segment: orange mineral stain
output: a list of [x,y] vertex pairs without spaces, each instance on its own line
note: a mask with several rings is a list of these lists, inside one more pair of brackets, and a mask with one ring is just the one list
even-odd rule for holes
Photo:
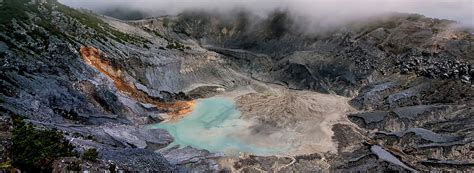
[[171,103],[161,102],[156,99],[137,89],[134,84],[126,79],[126,77],[122,71],[113,67],[110,61],[106,60],[102,58],[98,49],[90,46],[81,46],[80,51],[82,57],[87,64],[93,67],[108,77],[112,79],[115,86],[118,90],[127,95],[135,99],[140,102],[156,105],[157,108],[162,109],[167,111],[169,116],[166,121],[177,121],[181,119],[191,112],[193,107],[195,104],[195,100],[187,101],[178,101]]

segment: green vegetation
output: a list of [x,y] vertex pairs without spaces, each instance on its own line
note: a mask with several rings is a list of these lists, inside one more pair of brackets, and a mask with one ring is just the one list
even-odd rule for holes
[[[470,34],[465,34],[463,38],[463,40],[470,41],[470,42],[474,42],[474,35]],[[470,31],[465,31],[468,33],[470,33]]]
[[66,170],[71,171],[81,171],[81,167],[79,163],[80,162],[73,162],[71,163],[66,166]]
[[363,25],[363,29],[369,32],[373,31],[374,30],[379,28],[392,29],[397,27],[398,26],[402,24],[402,20],[401,22],[400,19],[396,17],[391,17],[391,18],[383,20],[377,20],[366,23],[364,27]]
[[175,49],[179,50],[184,51],[184,50],[186,47],[182,44],[176,41],[172,41],[170,42],[169,42],[167,46],[166,47],[166,48],[171,49]]
[[28,8],[25,4],[29,2],[31,0],[4,0],[3,4],[0,8],[0,24],[8,24],[11,20],[15,18],[20,20],[23,19],[28,19],[28,17],[26,13],[25,12]]
[[[52,18],[50,14],[53,11],[57,11],[67,16],[75,19],[80,23],[96,31],[96,34],[88,36],[91,38],[99,38],[102,40],[109,40],[106,38],[112,38],[117,41],[124,44],[129,43],[147,48],[150,41],[146,39],[119,31],[92,14],[87,12],[79,11],[64,5],[54,0],[47,0],[47,3],[39,7],[39,5],[30,3],[31,0],[5,0],[0,7],[0,29],[6,31],[14,29],[12,23],[13,18],[27,24],[26,28],[32,28],[26,34],[30,36],[46,42],[50,34],[41,32],[38,28],[27,26],[30,24],[35,24],[43,28],[51,34],[59,37],[70,42],[78,42],[75,38],[69,36],[65,33],[56,25],[51,22]],[[26,35],[11,32],[12,36],[18,40],[25,40]],[[30,18],[26,13],[37,14],[35,18]],[[45,10],[39,10],[41,9],[47,9]]]
[[[27,36],[31,37],[44,44],[47,44],[49,37],[47,32],[42,32],[40,28],[30,26],[33,22],[44,29],[52,34],[70,41],[74,39],[67,36],[58,29],[57,26],[52,25],[44,15],[38,15],[36,19],[32,20],[31,21],[26,12],[34,14],[40,14],[40,11],[38,9],[38,5],[32,4],[29,2],[32,0],[7,0],[4,2],[4,6],[0,6],[0,15],[1,13],[0,22],[0,29],[11,32],[4,32],[9,36],[20,42],[27,42]],[[27,29],[29,28],[32,30],[28,30],[24,33],[13,32],[15,29],[13,28],[12,21],[13,19],[17,20],[20,25]],[[47,3],[57,3],[56,0],[48,0]],[[6,43],[13,47],[17,47],[16,45],[10,42]],[[50,10],[51,6],[43,6]],[[37,47],[28,47],[34,50]]]
[[119,42],[124,43],[149,43],[149,41],[145,39],[139,37],[135,37],[125,33],[119,31],[114,28],[113,28],[108,24],[96,17],[92,14],[86,12],[82,12],[61,4],[60,3],[56,3],[56,4],[58,8],[56,10],[66,15],[76,19],[81,23],[86,26],[93,29],[103,38],[107,36],[115,37]]
[[84,152],[83,157],[83,159],[87,160],[94,161],[97,159],[98,155],[98,153],[96,149],[94,148],[90,148],[92,149],[88,149]]
[[422,15],[414,14],[410,14],[406,19],[410,21],[417,21],[423,18],[423,16]]
[[54,129],[40,130],[36,129],[30,124],[25,123],[22,118],[16,117],[13,122],[12,137],[12,150],[13,166],[27,172],[50,172],[52,163],[54,160],[60,157],[68,157],[78,155],[73,150],[74,147],[63,137],[62,133]]
[[154,29],[152,32],[157,36],[166,40],[169,41],[168,38],[165,37],[156,31]]
[[170,25],[170,20],[168,18],[164,18],[163,23],[163,27],[169,27]]
[[74,120],[78,120],[78,116],[80,116],[73,110],[72,109],[68,111],[69,110],[65,110],[57,108],[53,108],[53,112],[67,119]]
[[10,170],[14,168],[12,165],[10,160],[7,161],[2,163],[0,163],[0,170]]
[[170,40],[166,37],[162,35],[157,31],[156,30],[152,30],[146,27],[142,27],[142,29],[148,32],[150,32],[159,37],[163,39],[164,39],[169,42]]

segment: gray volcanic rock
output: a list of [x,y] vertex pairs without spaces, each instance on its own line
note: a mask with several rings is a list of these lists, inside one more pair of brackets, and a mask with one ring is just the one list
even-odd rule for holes
[[153,151],[162,148],[167,145],[173,142],[174,139],[167,131],[159,129],[148,129],[138,128],[134,126],[121,124],[116,124],[108,123],[104,125],[98,126],[83,125],[69,124],[54,124],[28,120],[31,122],[40,126],[51,128],[55,128],[64,132],[70,137],[74,139],[88,140],[94,143],[98,143],[102,145],[108,145],[116,147],[128,147],[133,148],[148,149]]
[[421,128],[411,128],[413,129],[409,129],[403,132],[393,132],[389,133],[385,132],[376,132],[385,135],[394,135],[400,138],[408,134],[409,133],[413,133],[418,136],[425,140],[437,143],[443,143],[452,142],[458,140],[460,140],[460,138],[458,137],[447,135],[438,134],[433,132],[432,131]]
[[[419,15],[395,14],[328,30],[307,27],[288,12],[276,11],[263,18],[242,12],[224,15],[205,12],[188,11],[176,16],[169,16],[126,22],[69,8],[53,1],[47,3],[26,5],[24,11],[18,11],[18,15],[1,15],[0,31],[0,112],[5,117],[3,132],[10,130],[9,117],[13,115],[24,116],[37,127],[59,129],[80,153],[90,148],[98,149],[100,163],[117,165],[130,171],[157,172],[189,171],[204,172],[223,170],[237,171],[314,172],[323,171],[350,172],[473,171],[474,87],[473,65],[474,47],[473,35],[451,21],[428,18]],[[263,88],[282,87],[299,94],[278,97],[257,93],[261,101],[243,102],[240,107],[263,119],[268,119],[278,126],[297,125],[303,121],[310,127],[318,127],[316,116],[328,120],[324,138],[332,141],[330,147],[338,151],[325,153],[317,152],[294,156],[245,156],[229,161],[227,156],[189,147],[162,149],[174,140],[167,131],[142,128],[146,124],[159,122],[168,110],[147,101],[151,99],[163,103],[169,103],[213,96],[217,94],[257,84]],[[352,98],[348,103],[359,111],[344,116],[350,121],[336,121],[319,109],[330,109],[338,106],[319,106],[316,97],[309,103],[303,98],[312,98],[312,92],[335,94]],[[79,51],[83,45],[98,48],[100,65],[83,58]],[[8,133],[2,133],[2,151],[7,151],[9,147]],[[313,131],[304,138],[322,138]],[[298,114],[282,119],[289,109]],[[268,113],[262,114],[252,106],[266,109]]]
[[101,126],[102,130],[113,138],[118,141],[122,141],[126,144],[138,148],[158,149],[171,143],[174,139],[167,131],[159,129],[137,129],[136,127],[123,125],[115,126],[117,125],[104,125],[106,126]]
[[128,170],[141,170],[149,172],[162,171],[166,172],[179,170],[184,171],[170,163],[163,155],[155,152],[155,150],[160,149],[171,143],[174,139],[166,131],[158,129],[143,129],[128,125],[119,125],[110,123],[100,126],[89,126],[69,124],[55,124],[32,121],[31,122],[39,126],[50,128],[55,128],[65,133],[72,144],[78,147],[76,150],[80,152],[90,148],[96,148],[99,154],[99,159],[107,165],[111,164],[117,166],[121,169]]
[[396,165],[401,167],[411,172],[418,172],[412,168],[411,168],[407,166],[390,153],[385,150],[379,146],[375,145],[371,147],[371,151],[376,155],[377,155],[378,158]]
[[349,115],[348,114],[349,118],[353,118],[357,117],[358,118],[362,118],[364,123],[367,124],[380,122],[384,120],[385,118],[389,116],[389,112],[385,111],[380,111],[376,112],[366,112],[354,114]]
[[[408,89],[400,90],[398,86],[375,95],[369,90],[364,91],[359,96],[352,100],[353,104],[363,103],[368,108],[375,108],[375,110],[349,115],[350,119],[361,127],[373,130],[367,137],[384,146],[389,153],[397,155],[398,158],[402,158],[402,162],[419,171],[465,171],[470,172],[474,168],[471,166],[473,156],[473,152],[468,149],[473,143],[472,129],[470,122],[474,120],[472,115],[472,87],[464,86],[466,89],[460,89],[447,95],[446,87],[454,86],[449,82],[443,82],[443,85],[438,84],[438,81],[422,82],[425,80],[414,80],[415,85],[408,84]],[[390,106],[393,102],[387,101],[394,98],[391,93],[395,93],[400,98],[404,98],[404,102],[397,102],[396,106]],[[366,98],[372,98],[374,97],[380,100],[377,102],[360,102]],[[463,96],[456,100],[452,100],[448,97],[457,97],[458,93]],[[417,89],[421,82],[425,83],[423,89]],[[458,87],[463,87],[462,83],[457,81]],[[411,91],[408,95],[406,91]],[[361,164],[369,164],[365,162]]]
[[148,150],[132,148],[125,148],[127,149],[113,150],[106,150],[108,149],[99,150],[99,153],[101,153],[100,157],[105,160],[113,160],[115,164],[117,164],[131,170],[138,170],[146,172],[179,172],[180,170],[185,173],[185,170],[177,168],[167,162],[165,158],[161,154],[152,152]]
[[435,112],[445,111],[447,112],[451,112],[449,111],[451,107],[452,106],[444,105],[419,105],[417,106],[413,106],[397,108],[393,109],[393,112],[400,118],[411,119],[409,120],[417,119],[418,116],[421,116]]
[[220,170],[217,160],[225,155],[218,153],[211,153],[207,151],[203,150],[199,150],[188,146],[183,148],[179,148],[179,146],[175,146],[170,148],[161,150],[159,151],[171,164],[178,165],[182,167],[188,168],[191,170],[199,172],[206,172],[210,170]]

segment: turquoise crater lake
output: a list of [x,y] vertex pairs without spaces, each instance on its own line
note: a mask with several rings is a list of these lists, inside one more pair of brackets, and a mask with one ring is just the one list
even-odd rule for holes
[[222,152],[228,155],[234,155],[240,152],[246,153],[250,153],[258,155],[270,155],[280,153],[284,150],[280,148],[270,148],[263,146],[259,146],[252,144],[251,135],[249,128],[253,125],[250,121],[241,119],[241,114],[235,107],[233,101],[223,98],[216,97],[212,98],[198,100],[192,112],[188,116],[177,122],[165,122],[147,126],[147,128],[160,129],[166,129],[176,140],[169,146],[174,146],[178,145],[181,147],[191,146],[198,149],[204,149],[213,152]]

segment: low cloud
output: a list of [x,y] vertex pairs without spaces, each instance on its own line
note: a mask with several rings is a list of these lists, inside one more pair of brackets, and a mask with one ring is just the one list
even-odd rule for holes
[[100,12],[106,10],[113,8],[123,8],[145,12],[151,16],[174,15],[186,10],[192,9],[205,10],[216,10],[221,12],[225,12],[237,8],[243,8],[258,15],[264,15],[273,10],[278,8],[283,9],[287,9],[293,13],[308,17],[313,17],[317,19],[324,19],[328,24],[335,23],[339,23],[356,19],[380,15],[386,13],[396,12],[409,13],[416,13],[431,17],[445,19],[455,20],[466,26],[474,27],[474,0],[99,0],[58,0],[67,5],[77,8],[84,8]]

